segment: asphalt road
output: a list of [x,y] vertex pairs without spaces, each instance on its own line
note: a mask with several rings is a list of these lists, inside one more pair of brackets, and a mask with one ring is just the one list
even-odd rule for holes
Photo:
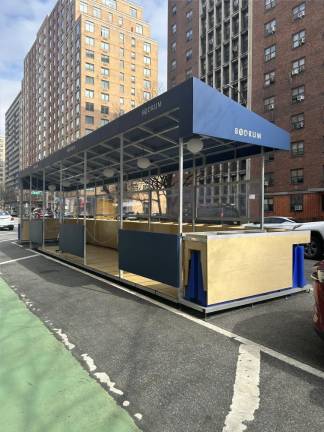
[[[116,400],[133,418],[136,412],[142,414],[136,421],[138,426],[146,432],[223,431],[263,431],[322,432],[324,428],[324,344],[312,330],[312,292],[213,315],[204,321],[198,317],[193,318],[163,303],[149,301],[39,255],[32,256],[33,252],[14,244],[14,233],[0,232],[0,269],[2,276],[23,301],[28,300],[30,309],[55,334],[54,328],[61,329],[75,347],[71,352],[88,371],[83,354],[87,353],[100,371],[105,372],[124,395],[112,394]],[[306,269],[309,274],[312,263],[306,261]],[[122,405],[126,398],[129,406]]]

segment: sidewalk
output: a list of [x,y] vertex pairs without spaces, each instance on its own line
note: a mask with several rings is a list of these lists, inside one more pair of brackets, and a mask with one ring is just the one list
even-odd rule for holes
[[1,429],[7,432],[85,432],[91,431],[102,432],[125,432],[138,431],[137,427],[127,412],[117,405],[114,399],[92,379],[71,354],[25,306],[4,281],[0,279],[0,342],[1,346],[0,369],[0,417]]

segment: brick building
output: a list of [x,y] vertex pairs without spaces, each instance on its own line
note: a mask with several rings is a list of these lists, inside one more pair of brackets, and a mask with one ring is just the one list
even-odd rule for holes
[[22,85],[22,143],[22,168],[26,168],[68,144],[87,134],[156,95],[158,90],[158,45],[151,37],[150,26],[143,18],[143,8],[125,0],[75,0],[67,1],[59,0],[50,14],[46,17],[39,30],[35,41],[24,61],[24,75]]

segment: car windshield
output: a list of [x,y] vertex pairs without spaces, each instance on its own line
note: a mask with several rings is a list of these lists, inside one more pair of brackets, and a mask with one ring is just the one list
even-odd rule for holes
[[0,216],[7,216],[10,214],[8,212],[4,211],[0,211]]

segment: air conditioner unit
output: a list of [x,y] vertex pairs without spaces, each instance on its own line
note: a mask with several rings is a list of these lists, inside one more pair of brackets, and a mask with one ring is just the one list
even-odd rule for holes
[[269,112],[270,110],[274,110],[274,104],[269,104],[268,107]]
[[304,127],[304,122],[300,122],[295,124],[295,129],[299,129]]
[[299,43],[299,45],[301,45],[305,43],[305,37],[301,37],[303,38],[300,38]]
[[294,211],[302,211],[302,205],[294,205]]
[[272,28],[271,26],[270,32],[271,34],[275,33],[276,29],[276,28],[274,25]]
[[305,16],[305,11],[301,11],[297,14],[297,18],[301,19],[302,18]]
[[270,77],[269,80],[270,83],[274,83],[275,81],[275,77]]
[[295,75],[299,74],[299,68],[294,68],[293,70],[292,68],[291,74],[292,76]]
[[304,95],[298,95],[296,98],[297,101],[303,101],[304,99]]

